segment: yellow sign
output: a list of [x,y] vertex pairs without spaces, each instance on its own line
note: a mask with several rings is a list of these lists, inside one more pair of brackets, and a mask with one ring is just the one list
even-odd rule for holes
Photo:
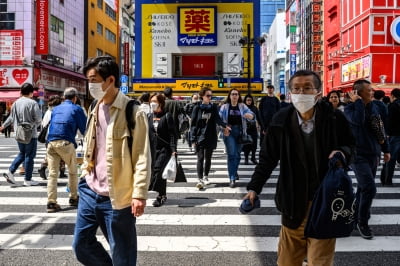
[[180,34],[208,34],[215,33],[215,26],[214,22],[215,16],[215,8],[199,8],[192,7],[188,8],[180,8]]

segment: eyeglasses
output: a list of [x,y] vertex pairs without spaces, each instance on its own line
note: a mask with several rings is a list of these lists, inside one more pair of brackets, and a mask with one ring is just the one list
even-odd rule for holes
[[210,98],[213,96],[211,94],[207,94],[207,95],[204,96]]
[[316,89],[311,87],[307,87],[305,88],[291,88],[291,92],[295,94],[303,93],[304,94],[309,94],[311,93]]
[[236,93],[232,93],[229,95],[234,96],[238,96],[240,94]]

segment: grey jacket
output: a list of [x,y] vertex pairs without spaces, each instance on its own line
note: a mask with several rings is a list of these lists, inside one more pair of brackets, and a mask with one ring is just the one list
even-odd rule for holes
[[41,111],[37,102],[27,97],[23,96],[16,100],[13,104],[11,110],[10,115],[6,121],[4,122],[3,127],[6,127],[14,123],[14,130],[18,126],[18,122],[27,122],[34,125],[33,133],[32,137],[37,139],[37,127],[40,126],[42,119],[42,115]]

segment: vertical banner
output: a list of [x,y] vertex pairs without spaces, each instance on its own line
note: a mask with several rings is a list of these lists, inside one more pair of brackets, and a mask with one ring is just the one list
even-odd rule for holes
[[36,0],[36,54],[41,54],[45,55],[49,53],[48,49],[49,47],[49,5],[48,0]]
[[129,73],[130,65],[130,61],[129,46],[129,42],[125,42],[123,46],[124,58],[124,69],[123,73],[128,76],[130,76]]

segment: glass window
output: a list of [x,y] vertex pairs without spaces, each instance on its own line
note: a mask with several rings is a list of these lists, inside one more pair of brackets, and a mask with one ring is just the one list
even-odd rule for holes
[[102,56],[103,54],[103,50],[97,48],[96,51],[96,56]]
[[116,35],[112,32],[106,28],[105,31],[106,35],[106,39],[114,43],[116,43]]
[[58,33],[58,37],[59,41],[60,42],[64,43],[64,22],[56,17],[52,15],[51,18],[51,31]]
[[114,20],[116,20],[116,13],[110,6],[106,4],[105,12],[108,16]]
[[63,7],[64,5],[64,0],[59,0],[60,3]]
[[98,8],[103,9],[103,0],[97,0],[97,4]]
[[0,3],[0,12],[7,12],[7,4]]
[[15,22],[0,22],[0,30],[14,30],[15,28]]
[[103,35],[103,25],[97,22],[97,33],[101,35]]

